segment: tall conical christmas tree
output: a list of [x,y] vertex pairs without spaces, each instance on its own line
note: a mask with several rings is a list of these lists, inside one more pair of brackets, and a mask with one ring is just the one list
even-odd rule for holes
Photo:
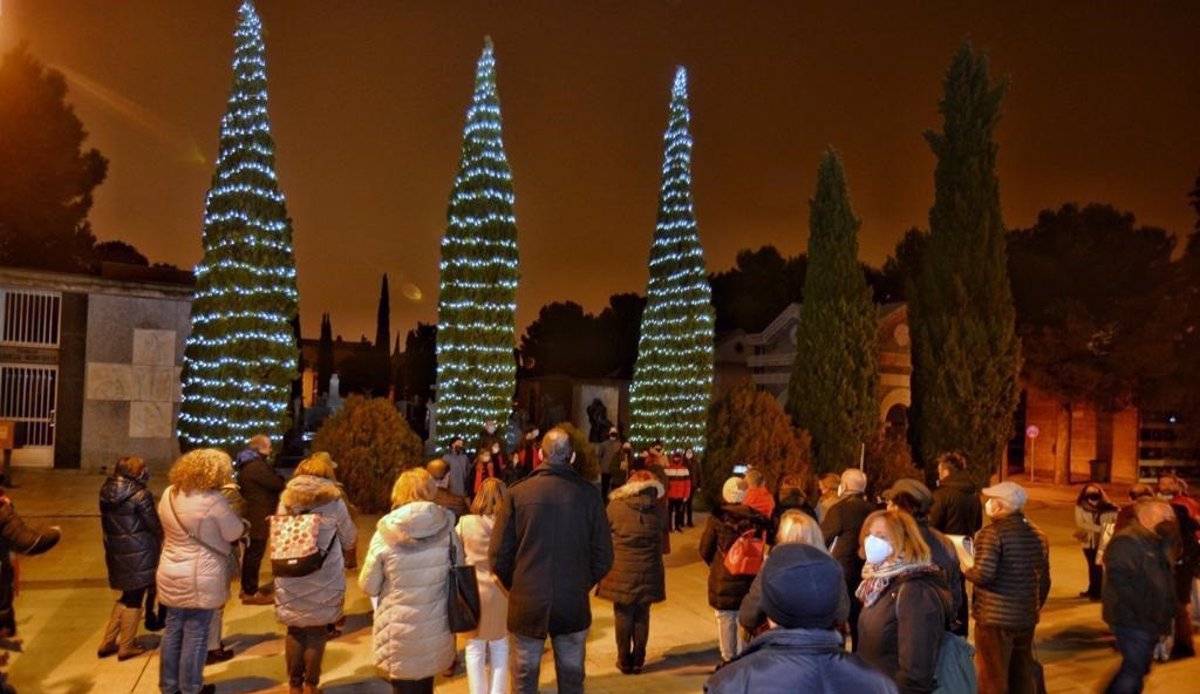
[[450,198],[446,233],[443,237],[437,335],[437,430],[441,445],[446,446],[457,436],[471,441],[489,419],[503,426],[515,391],[515,297],[518,280],[518,252],[512,176],[502,141],[500,104],[496,84],[492,39],[487,37],[477,66],[474,96],[468,112],[459,167]]
[[976,53],[965,43],[954,59],[944,81],[945,92],[939,108],[944,118],[943,132],[926,134],[938,161],[934,172],[935,200],[930,212],[930,227],[914,288],[909,291],[913,360],[913,415],[919,452],[928,467],[942,451],[965,451],[972,475],[982,483],[998,468],[1013,427],[1013,413],[1018,401],[1019,341],[1015,333],[1014,307],[1007,269],[1006,231],[1001,216],[996,160],[997,147],[993,139],[1006,84],[992,84],[986,55]]
[[233,66],[233,85],[221,126],[218,160],[205,204],[202,259],[195,269],[196,290],[191,309],[192,329],[186,344],[183,373],[183,402],[178,422],[182,447],[215,446],[235,451],[257,432],[280,438],[287,427],[289,390],[296,373],[298,353],[290,322],[299,310],[291,225],[274,170],[274,148],[267,111],[267,84],[261,23],[251,0],[245,0],[240,9]]
[[705,446],[705,427],[713,380],[714,308],[694,212],[691,185],[692,140],[689,129],[690,116],[687,103],[687,74],[681,66],[675,76],[665,138],[665,154],[656,228],[650,254],[647,302],[642,318],[638,350],[630,396],[631,438],[639,449],[660,439],[669,450],[690,447],[701,453]]
[[876,310],[858,260],[857,234],[860,223],[853,213],[843,167],[837,153],[831,148],[824,155],[819,166],[816,193],[810,204],[810,231],[802,309],[796,333],[797,354],[788,394],[788,408],[797,424],[811,434],[814,446],[814,460],[819,471],[838,471],[858,463],[862,446],[878,428],[878,372],[876,350]]

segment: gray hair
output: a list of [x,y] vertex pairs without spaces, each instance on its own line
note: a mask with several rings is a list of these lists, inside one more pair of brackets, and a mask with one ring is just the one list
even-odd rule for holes
[[572,450],[570,436],[567,431],[555,426],[543,436],[541,447],[544,458],[550,465],[565,465],[569,463]]

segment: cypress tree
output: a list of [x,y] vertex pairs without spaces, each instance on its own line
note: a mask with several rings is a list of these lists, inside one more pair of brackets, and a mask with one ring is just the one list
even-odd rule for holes
[[375,341],[376,350],[386,357],[390,341],[390,302],[388,280],[387,273],[382,276],[380,296],[377,311],[377,327]]
[[788,394],[788,409],[798,426],[812,434],[815,460],[817,471],[836,471],[858,464],[861,447],[879,427],[877,386],[878,372],[876,349],[876,309],[858,261],[857,233],[861,222],[853,214],[842,163],[833,148],[825,152],[819,165],[816,192],[810,203],[810,229],[807,270],[803,292],[804,300],[796,333],[797,353]]
[[318,346],[317,362],[316,366],[317,374],[317,382],[316,389],[319,394],[328,393],[330,381],[334,371],[333,337],[329,313],[325,313],[322,317],[322,321]]
[[920,455],[928,467],[942,451],[960,450],[966,454],[972,475],[982,482],[998,467],[1013,426],[1013,413],[1018,401],[1019,342],[1015,332],[1015,316],[1006,258],[1006,231],[1001,218],[996,161],[997,147],[993,138],[1007,84],[991,82],[987,54],[976,54],[967,42],[955,56],[944,81],[945,92],[939,109],[944,119],[943,132],[925,134],[937,158],[934,176],[935,200],[930,212],[930,232],[910,299],[910,322],[913,345],[913,416]]
[[687,100],[687,76],[684,67],[677,70],[673,88],[666,134],[662,182],[656,226],[649,262],[650,272],[630,396],[631,437],[638,449],[660,439],[668,450],[694,448],[699,456],[705,446],[705,427],[713,380],[714,308],[694,212],[691,185],[691,163],[692,141],[689,129],[690,116]]
[[477,66],[474,96],[468,112],[458,172],[449,201],[447,229],[443,236],[437,334],[437,430],[442,448],[448,448],[455,436],[473,441],[487,420],[495,420],[500,427],[506,419],[516,387],[516,358],[515,297],[518,280],[518,248],[511,169],[504,151],[492,42],[487,38]]
[[298,350],[290,322],[299,312],[291,225],[274,170],[274,147],[267,110],[267,81],[261,23],[251,0],[242,3],[235,39],[232,88],[221,124],[219,154],[205,205],[202,259],[195,269],[196,290],[191,309],[192,328],[185,347],[179,433],[183,447],[214,446],[236,451],[256,432],[280,438],[287,429],[289,391],[296,374]]

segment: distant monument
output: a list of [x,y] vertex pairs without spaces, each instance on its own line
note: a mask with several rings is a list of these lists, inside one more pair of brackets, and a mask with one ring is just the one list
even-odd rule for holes
[[326,404],[330,412],[333,413],[339,412],[343,404],[340,394],[340,389],[339,376],[335,373],[331,375],[329,386],[329,391]]

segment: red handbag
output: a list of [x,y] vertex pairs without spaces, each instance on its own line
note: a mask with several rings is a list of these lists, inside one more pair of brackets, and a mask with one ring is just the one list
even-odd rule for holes
[[762,568],[766,555],[766,532],[762,533],[761,537],[757,536],[754,530],[748,530],[735,540],[724,555],[723,562],[725,569],[732,575],[757,575]]

